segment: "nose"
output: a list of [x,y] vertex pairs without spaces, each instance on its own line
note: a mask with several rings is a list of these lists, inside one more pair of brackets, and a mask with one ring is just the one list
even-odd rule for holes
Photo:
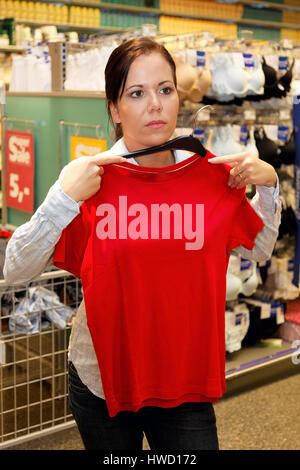
[[156,91],[153,91],[149,93],[148,110],[149,112],[156,111],[161,111],[162,109],[162,103],[160,98]]

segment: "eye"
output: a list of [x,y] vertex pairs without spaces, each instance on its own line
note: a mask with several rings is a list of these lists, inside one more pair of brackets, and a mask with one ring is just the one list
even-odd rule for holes
[[164,94],[170,94],[173,90],[173,88],[171,87],[165,87],[159,91],[162,92]]
[[138,97],[142,96],[143,90],[137,90],[133,92],[129,95],[134,98],[138,98]]

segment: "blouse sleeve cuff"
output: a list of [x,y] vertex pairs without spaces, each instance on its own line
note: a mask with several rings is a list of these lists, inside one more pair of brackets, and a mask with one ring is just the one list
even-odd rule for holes
[[275,199],[278,197],[279,193],[279,179],[277,174],[276,173],[276,178],[277,178],[275,187],[270,187],[257,185],[256,187],[258,192],[264,197],[267,198],[269,198],[267,197]]

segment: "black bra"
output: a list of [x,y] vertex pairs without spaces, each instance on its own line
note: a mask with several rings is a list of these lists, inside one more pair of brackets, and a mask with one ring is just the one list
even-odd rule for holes
[[294,129],[290,137],[290,138],[286,144],[280,147],[279,148],[279,158],[281,162],[282,163],[286,165],[293,164],[295,163],[296,147],[295,148],[294,133]]
[[282,209],[280,227],[279,225],[278,239],[282,239],[286,234],[293,236],[297,231],[297,224],[295,212],[293,210],[289,205],[286,209]]
[[294,68],[295,58],[290,67],[283,76],[278,79],[276,70],[272,67],[266,63],[264,56],[262,59],[262,68],[265,76],[264,95],[263,99],[268,99],[273,97],[278,98],[285,97],[290,90],[291,82],[293,77],[292,74],[293,66]]
[[281,165],[281,161],[278,155],[279,151],[276,143],[267,137],[265,132],[262,127],[254,131],[254,135],[257,149],[258,149],[259,157],[260,159],[265,161],[271,165],[275,168],[279,168]]

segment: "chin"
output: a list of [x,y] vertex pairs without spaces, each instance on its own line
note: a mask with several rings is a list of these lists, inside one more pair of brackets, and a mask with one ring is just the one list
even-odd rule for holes
[[169,140],[172,136],[174,132],[172,130],[172,133],[168,132],[170,133],[162,132],[164,133],[154,133],[151,135],[146,137],[143,140],[147,146],[148,147],[158,145],[160,145]]

